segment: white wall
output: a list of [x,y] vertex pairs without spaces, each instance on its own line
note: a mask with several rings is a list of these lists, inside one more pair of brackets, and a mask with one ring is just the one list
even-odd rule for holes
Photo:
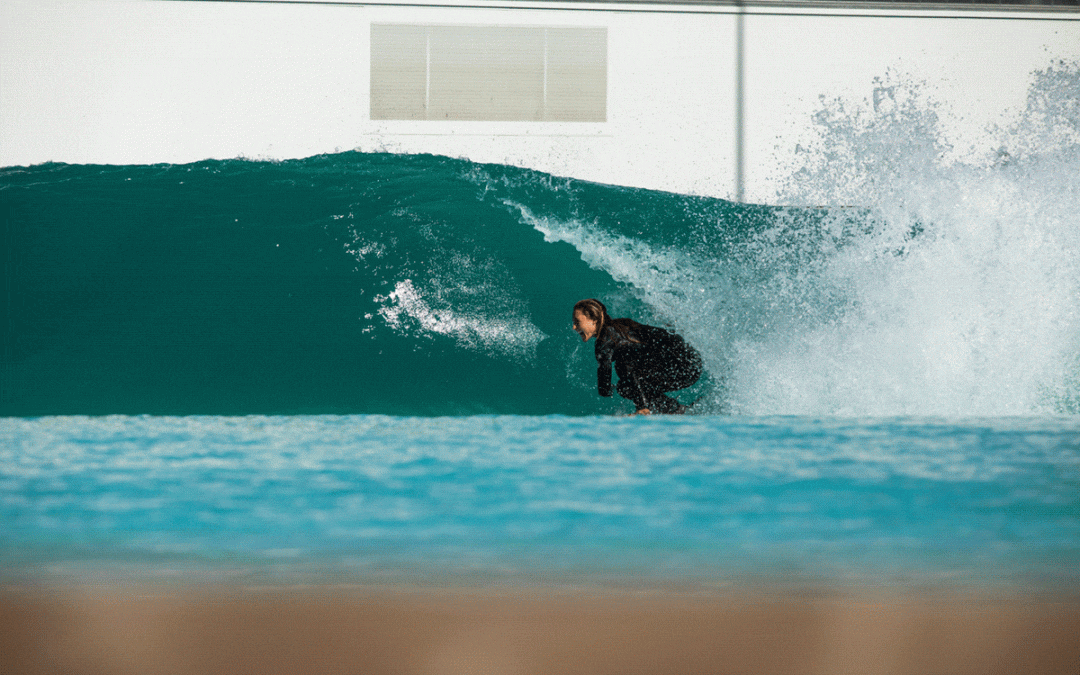
[[[0,166],[57,161],[73,163],[174,163],[228,157],[291,158],[349,149],[427,152],[521,165],[597,181],[729,197],[735,192],[735,18],[732,7],[624,6],[574,4],[572,10],[106,0],[0,0]],[[933,12],[903,10],[849,17],[835,10],[753,9],[745,18],[745,152],[746,198],[768,201],[797,144],[805,141],[820,94],[870,99],[875,78],[892,69],[922,80],[943,104],[946,124],[959,148],[986,143],[986,124],[1003,121],[1022,106],[1031,72],[1057,59],[1080,60],[1080,13],[963,13],[960,19]],[[608,30],[608,119],[607,123],[373,122],[368,116],[370,22],[605,26]]]

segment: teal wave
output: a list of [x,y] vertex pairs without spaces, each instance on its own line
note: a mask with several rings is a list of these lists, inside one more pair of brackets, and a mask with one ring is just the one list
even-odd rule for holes
[[51,164],[0,169],[0,201],[5,242],[2,415],[111,414],[381,413],[411,415],[594,413],[621,409],[620,403],[596,398],[591,351],[569,329],[569,308],[582,297],[606,297],[620,313],[653,318],[652,309],[627,290],[627,281],[588,263],[576,247],[544,235],[529,218],[578,223],[661,247],[691,247],[705,235],[719,248],[760,227],[767,210],[708,199],[564,179],[529,170],[430,156],[345,153],[284,162],[208,161],[188,165],[106,166]]
[[[0,169],[0,219],[3,223],[3,352],[0,415],[107,414],[385,414],[400,415],[545,414],[585,415],[627,412],[629,403],[597,397],[592,344],[583,344],[570,329],[570,309],[581,298],[601,297],[614,315],[675,328],[704,355],[708,376],[680,397],[710,413],[846,415],[972,415],[1076,413],[1078,393],[1075,293],[1078,264],[1070,230],[1053,225],[1072,194],[1061,188],[1024,209],[972,215],[961,200],[949,209],[898,209],[888,194],[861,207],[780,208],[586,182],[513,167],[439,157],[349,152],[281,162],[238,160],[147,166],[46,165]],[[984,179],[1025,186],[1043,174],[998,172]]]

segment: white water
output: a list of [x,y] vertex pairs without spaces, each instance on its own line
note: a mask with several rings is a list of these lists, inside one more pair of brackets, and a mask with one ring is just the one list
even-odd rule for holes
[[735,413],[832,415],[1017,415],[1077,412],[1080,396],[1080,64],[1056,64],[1034,75],[1027,107],[1012,128],[987,130],[988,150],[958,152],[941,131],[933,103],[917,85],[891,74],[879,82],[872,102],[824,101],[814,120],[818,141],[805,150],[780,195],[780,202],[804,208],[778,212],[772,228],[724,259],[699,251],[660,249],[577,222],[552,222],[523,211],[523,218],[552,241],[571,242],[591,265],[608,271],[661,316],[671,320],[705,355],[710,371],[725,376],[727,407]]
[[[428,337],[438,334],[454,337],[460,347],[468,349],[481,349],[490,354],[497,354],[512,360],[529,360],[534,358],[538,343],[547,337],[525,316],[513,316],[507,319],[492,316],[491,311],[483,311],[482,301],[503,291],[491,284],[454,287],[454,300],[463,295],[477,296],[470,311],[464,313],[454,309],[455,305],[440,294],[438,290],[421,292],[410,278],[396,283],[394,290],[374,299],[382,304],[378,313],[392,329],[403,334],[415,334]],[[406,318],[418,323],[419,331],[414,332],[406,323]],[[441,302],[442,306],[437,308],[432,307],[431,301]]]

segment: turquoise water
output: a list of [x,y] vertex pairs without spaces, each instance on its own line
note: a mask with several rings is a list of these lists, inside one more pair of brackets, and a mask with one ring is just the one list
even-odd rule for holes
[[0,420],[1,567],[8,577],[71,580],[115,579],[282,582],[612,584],[709,588],[759,583],[796,588],[826,585],[1070,589],[1080,581],[1080,425],[1076,418],[961,420],[690,416],[659,418],[484,416],[417,418],[368,415],[300,417],[91,417]]
[[[48,164],[0,169],[4,322],[0,392],[0,563],[4,578],[167,577],[424,583],[460,580],[725,584],[747,582],[1008,585],[1075,588],[1080,567],[1080,252],[1080,67],[1059,63],[1034,76],[1028,109],[987,148],[958,152],[938,126],[935,107],[917,85],[883,80],[865,110],[826,100],[814,121],[817,140],[805,149],[772,207],[584,182],[525,169],[440,157],[346,152],[291,161],[209,160],[190,165],[106,166]],[[615,314],[677,329],[703,354],[709,374],[681,396],[696,413],[682,418],[629,419],[630,403],[596,396],[593,351],[570,330],[570,307],[582,297],[601,297]]]

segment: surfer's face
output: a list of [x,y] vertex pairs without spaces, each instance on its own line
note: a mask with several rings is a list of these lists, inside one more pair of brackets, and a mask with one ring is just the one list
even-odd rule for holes
[[597,327],[597,322],[588,317],[584,312],[578,310],[573,313],[573,329],[581,336],[583,341],[587,341],[596,335]]

